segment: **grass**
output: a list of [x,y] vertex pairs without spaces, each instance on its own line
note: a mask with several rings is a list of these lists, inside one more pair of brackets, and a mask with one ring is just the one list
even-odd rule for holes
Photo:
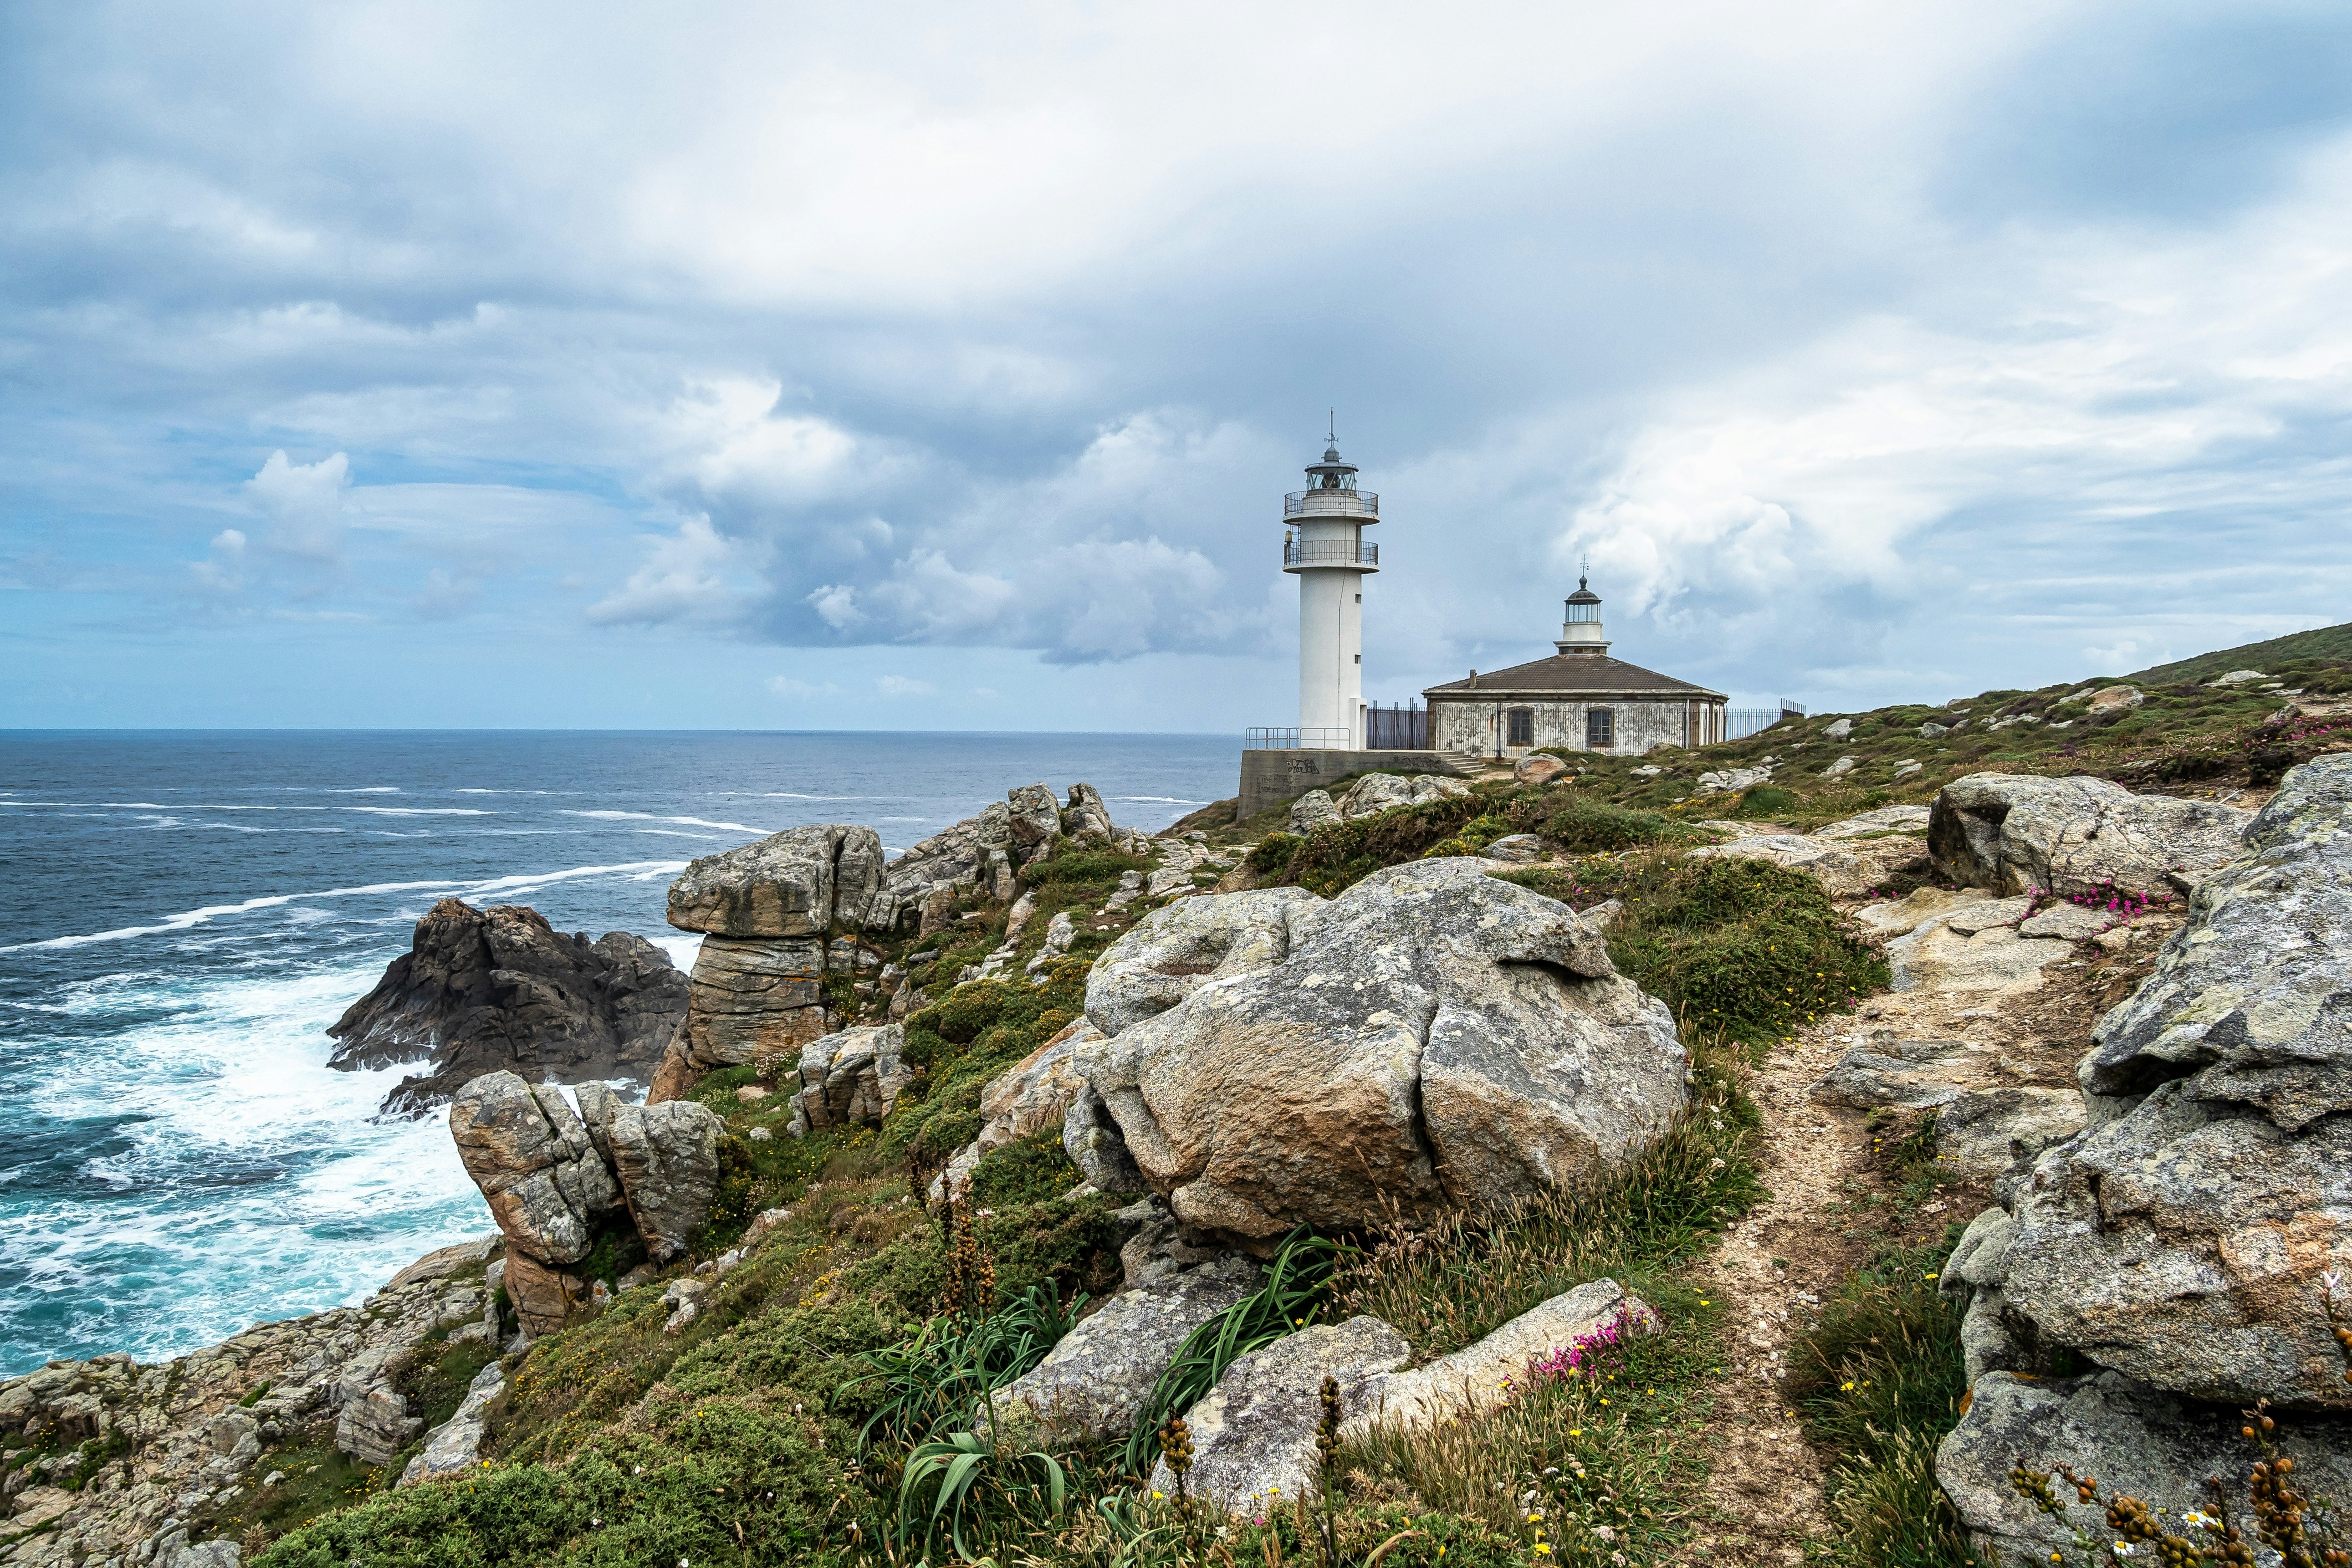
[[[485,1470],[393,1496],[363,1487],[342,1511],[291,1527],[259,1560],[268,1563],[866,1563],[954,1555],[959,1510],[965,1552],[1059,1568],[1319,1558],[1321,1522],[1296,1507],[1216,1527],[1178,1516],[1134,1485],[1139,1465],[1119,1443],[1034,1458],[964,1441],[971,1401],[1041,1355],[1082,1299],[1117,1288],[1119,1232],[1109,1199],[1065,1197],[1080,1181],[1050,1130],[992,1151],[973,1171],[970,1211],[993,1269],[994,1312],[949,1320],[950,1247],[918,1197],[945,1160],[975,1134],[985,1085],[1079,1016],[1090,961],[1150,906],[1096,914],[1134,858],[1089,850],[1040,864],[1024,879],[1035,907],[1006,977],[956,988],[957,975],[1003,941],[1005,910],[974,893],[947,930],[890,944],[893,958],[932,952],[912,976],[927,994],[905,1023],[911,1081],[883,1127],[784,1138],[789,1095],[738,1100],[759,1068],[715,1072],[693,1091],[728,1121],[718,1205],[693,1250],[703,1258],[737,1245],[754,1215],[790,1206],[680,1334],[667,1333],[659,1284],[635,1289],[539,1343],[517,1370]],[[1342,1252],[1328,1281],[1300,1276],[1260,1318],[1377,1312],[1428,1359],[1458,1348],[1552,1295],[1606,1274],[1661,1309],[1667,1331],[1626,1351],[1615,1384],[1532,1388],[1509,1408],[1413,1442],[1374,1440],[1350,1454],[1332,1501],[1329,1542],[1350,1565],[1384,1548],[1383,1568],[1669,1558],[1682,1542],[1709,1458],[1706,1426],[1725,1326],[1699,1265],[1719,1230],[1759,1196],[1743,1063],[1801,1016],[1840,1005],[1884,979],[1807,877],[1756,862],[1691,860],[1677,851],[1707,833],[1657,804],[1617,800],[1592,776],[1544,787],[1481,784],[1470,794],[1256,846],[1259,878],[1335,893],[1377,867],[1530,830],[1572,848],[1579,860],[1510,879],[1580,903],[1624,901],[1610,942],[1622,969],[1677,1006],[1694,1046],[1696,1091],[1690,1113],[1617,1178],[1475,1225],[1460,1220]],[[1272,1324],[1222,1321],[1171,1376],[1166,1407],[1181,1408]],[[1019,972],[1058,910],[1071,911],[1078,940],[1036,984]]]
[[1479,1417],[1415,1431],[1384,1427],[1343,1447],[1339,1464],[1351,1491],[1378,1496],[1384,1485],[1406,1491],[1433,1510],[1478,1524],[1496,1537],[1517,1540],[1525,1561],[1602,1564],[1672,1560],[1685,1542],[1706,1474],[1706,1443],[1725,1327],[1719,1299],[1694,1284],[1676,1282],[1654,1292],[1664,1326],[1657,1336],[1631,1339],[1619,1352],[1597,1360],[1586,1375],[1531,1378],[1498,1408]]
[[1478,1223],[1459,1215],[1384,1241],[1342,1268],[1336,1283],[1338,1317],[1370,1313],[1396,1327],[1424,1362],[1465,1346],[1549,1297],[1595,1279],[1612,1277],[1632,1289],[1650,1289],[1701,1258],[1720,1230],[1760,1197],[1752,1147],[1758,1113],[1740,1087],[1740,1058],[1726,1043],[1715,1038],[1694,1050],[1695,1097],[1690,1110],[1664,1137],[1603,1184],[1546,1195],[1497,1221]]
[[1974,1562],[1957,1518],[1933,1476],[1932,1456],[1937,1442],[1958,1423],[1965,1384],[1959,1339],[1961,1313],[1937,1292],[1942,1264],[1963,1227],[1954,1224],[1939,1242],[1885,1250],[1848,1279],[1811,1330],[1794,1339],[1785,1391],[1815,1441],[1836,1457],[1828,1487],[1831,1511],[1845,1527],[1829,1544],[1825,1562],[1838,1568],[1962,1568]]
[[1697,1026],[1752,1046],[1784,1038],[1799,1026],[1851,1005],[1890,983],[1885,960],[1833,906],[1818,880],[1805,873],[1756,859],[1654,855],[1579,868],[1621,900],[1624,910],[1607,929],[1608,947],[1618,968]]

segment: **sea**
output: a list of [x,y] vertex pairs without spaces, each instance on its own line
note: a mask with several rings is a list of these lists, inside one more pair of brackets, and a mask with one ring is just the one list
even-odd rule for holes
[[443,1118],[382,1120],[376,1107],[405,1070],[332,1071],[326,1029],[410,944],[413,924],[439,898],[533,906],[561,931],[637,932],[690,965],[697,939],[665,925],[665,889],[686,862],[793,826],[828,821],[870,825],[894,854],[1024,783],[1094,784],[1120,824],[1155,830],[1235,788],[1238,742],[1227,736],[1105,734],[0,731],[0,1377],[113,1350],[152,1363],[209,1344],[252,1325],[359,1301],[418,1254],[491,1229],[488,1212],[457,1160]]

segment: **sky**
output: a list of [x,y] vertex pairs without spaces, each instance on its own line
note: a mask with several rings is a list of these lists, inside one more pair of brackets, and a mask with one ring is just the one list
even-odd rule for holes
[[0,9],[0,726],[375,726],[1196,731],[1296,722],[1297,584],[1279,571],[1281,503],[1328,431],[1383,500],[1364,616],[1368,700],[1546,655],[1585,561],[1619,657],[1768,706],[1785,697],[1827,711],[2087,679],[2352,617],[2352,11],[2340,4],[1226,5],[107,5]]

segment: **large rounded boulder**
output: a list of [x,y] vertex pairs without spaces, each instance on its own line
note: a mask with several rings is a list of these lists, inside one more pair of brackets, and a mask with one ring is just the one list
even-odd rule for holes
[[1441,858],[1379,871],[1328,903],[1287,890],[1192,899],[1152,914],[1102,956],[1088,991],[1088,1016],[1108,1037],[1082,1047],[1076,1064],[1116,1121],[1139,1171],[1189,1231],[1262,1246],[1303,1223],[1328,1229],[1367,1227],[1454,1209],[1492,1210],[1614,1170],[1660,1135],[1686,1104],[1688,1064],[1669,1011],[1615,972],[1599,933],[1567,906],[1490,876],[1481,860]]

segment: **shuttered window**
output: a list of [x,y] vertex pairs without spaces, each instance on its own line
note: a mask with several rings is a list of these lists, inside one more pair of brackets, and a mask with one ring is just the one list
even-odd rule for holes
[[1534,742],[1534,714],[1531,709],[1519,708],[1509,710],[1507,714],[1507,745],[1516,747],[1531,746]]
[[1606,708],[1598,708],[1588,710],[1587,726],[1587,746],[1592,748],[1605,748],[1614,746],[1613,710]]

